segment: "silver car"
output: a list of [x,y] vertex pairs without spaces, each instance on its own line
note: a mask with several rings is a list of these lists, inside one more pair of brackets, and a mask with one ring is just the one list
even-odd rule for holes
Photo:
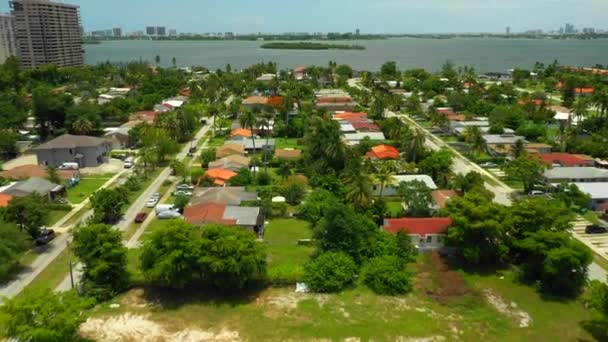
[[157,214],[157,218],[160,219],[174,219],[181,218],[182,216],[179,212],[171,210],[165,210],[167,211],[163,211]]

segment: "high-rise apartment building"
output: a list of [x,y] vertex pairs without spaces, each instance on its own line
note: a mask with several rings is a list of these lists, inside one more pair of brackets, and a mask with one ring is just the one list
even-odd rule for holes
[[157,36],[159,36],[163,37],[167,35],[166,27],[162,26],[158,26],[160,27],[156,27],[156,32]]
[[4,63],[9,57],[16,55],[16,51],[15,38],[13,27],[13,18],[9,15],[0,15],[0,63]]
[[47,0],[11,0],[9,3],[12,10],[11,13],[14,19],[14,26],[17,50],[17,55],[22,65],[27,68],[31,68],[48,64],[53,64],[61,67],[70,66],[79,66],[84,64],[84,51],[82,45],[82,37],[80,26],[79,6],[63,3],[54,2]]
[[123,33],[122,34],[122,29],[120,28],[114,28],[112,29],[113,33],[113,37],[120,38],[118,37],[122,37]]

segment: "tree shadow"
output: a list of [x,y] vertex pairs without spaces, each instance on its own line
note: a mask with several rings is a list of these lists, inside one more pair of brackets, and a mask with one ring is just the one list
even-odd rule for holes
[[[581,327],[591,335],[597,341],[608,341],[608,322],[605,320],[593,319],[595,320],[586,320],[579,323]],[[584,340],[579,340],[582,341]]]
[[223,306],[235,307],[252,303],[257,299],[262,291],[267,288],[263,286],[258,286],[234,292],[222,291],[201,287],[197,287],[182,289],[170,289],[152,286],[142,287],[144,293],[143,298],[147,301],[162,308],[164,310],[176,310],[185,305],[200,304],[200,305]]
[[460,256],[442,256],[443,261],[447,264],[450,270],[459,270],[464,272],[468,274],[480,276],[486,276],[499,275],[506,271],[510,269],[508,265],[470,265],[466,263],[464,259]]

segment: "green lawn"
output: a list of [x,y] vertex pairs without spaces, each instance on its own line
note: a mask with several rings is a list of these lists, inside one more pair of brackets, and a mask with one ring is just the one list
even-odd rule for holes
[[47,226],[52,226],[58,222],[60,220],[66,215],[70,212],[69,211],[55,210],[51,210],[47,221]]
[[391,217],[396,218],[403,216],[404,212],[404,210],[401,202],[399,201],[390,201],[392,202],[387,202],[387,206]]
[[78,185],[72,188],[68,189],[67,194],[67,198],[69,202],[73,204],[77,204],[81,203],[85,200],[90,196],[108,181],[112,177],[83,177],[80,181]]
[[295,138],[275,138],[276,149],[292,148],[297,149],[302,149],[302,145],[298,144],[299,139]]
[[303,266],[308,260],[314,248],[311,246],[298,246],[298,240],[303,239],[310,239],[312,235],[309,223],[301,220],[291,219],[278,219],[270,222],[265,231],[265,239],[268,255],[268,269],[269,279],[273,282],[284,283],[282,282],[293,283],[301,279],[303,272]]
[[61,253],[59,254],[55,260],[48,265],[25,289],[31,291],[46,289],[54,290],[65,278],[69,273],[69,262],[71,257],[73,264],[77,263],[76,259],[71,255],[70,250],[66,249]]

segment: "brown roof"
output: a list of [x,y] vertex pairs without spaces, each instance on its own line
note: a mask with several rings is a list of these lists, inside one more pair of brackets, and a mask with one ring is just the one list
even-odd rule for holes
[[[0,172],[0,176],[9,179],[18,180],[27,179],[33,177],[44,178],[48,177],[48,173],[47,169],[42,166],[36,165],[23,165],[9,170]],[[57,170],[59,177],[64,180],[68,180],[73,177],[75,172],[70,170]]]
[[226,168],[226,166],[236,166],[239,168],[244,167],[248,167],[250,163],[250,158],[243,156],[234,154],[236,155],[230,155],[209,163],[209,169],[222,168]]
[[302,151],[295,149],[280,149],[275,151],[275,158],[281,158],[289,160],[292,160],[297,159],[301,157]]
[[8,206],[13,197],[14,196],[12,196],[8,194],[0,193],[0,208],[4,208]]
[[75,135],[65,134],[37,147],[35,150],[65,149],[81,147],[96,147],[106,143],[105,139],[94,137],[89,136]]
[[210,223],[214,223],[228,225],[235,225],[237,220],[229,220],[223,219],[224,213],[227,205],[218,204],[214,203],[208,203],[199,205],[186,207],[184,211],[184,217],[187,222],[191,224],[197,224],[195,225]]
[[235,143],[226,143],[226,144],[216,149],[216,158],[221,158],[232,155],[236,154],[239,155],[245,155],[245,151],[244,146],[243,144]]
[[445,208],[446,202],[454,198],[458,197],[458,195],[455,191],[451,190],[436,190],[432,192],[432,196],[435,202],[439,208]]
[[242,104],[247,105],[264,105],[268,104],[268,99],[267,97],[259,96],[251,96],[244,100],[243,100]]

